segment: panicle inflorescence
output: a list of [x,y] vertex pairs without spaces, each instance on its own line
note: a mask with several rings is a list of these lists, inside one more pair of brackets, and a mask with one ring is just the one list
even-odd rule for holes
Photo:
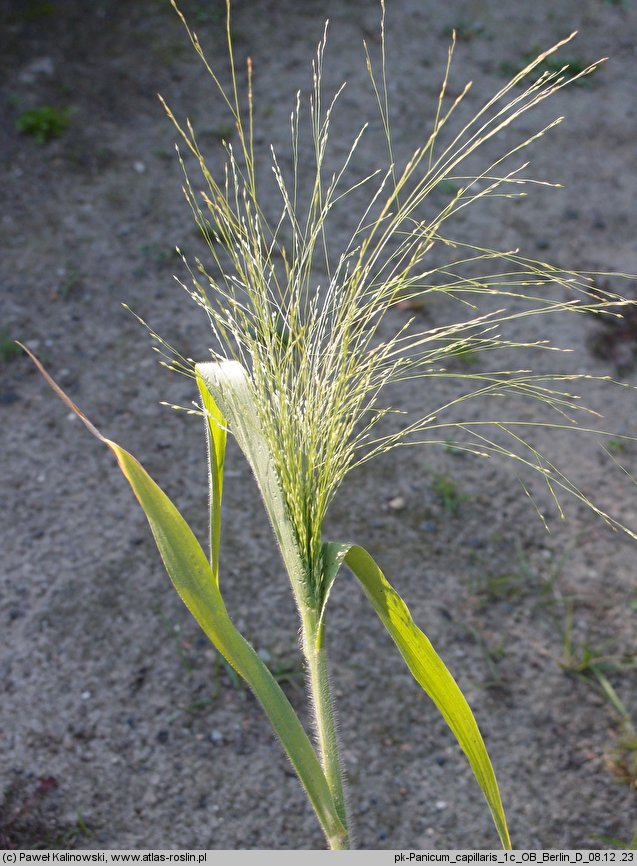
[[[351,183],[348,173],[368,124],[362,126],[339,170],[329,173],[326,164],[331,120],[340,90],[326,104],[321,83],[328,25],[317,48],[309,106],[314,162],[308,187],[300,169],[301,99],[298,93],[291,116],[292,176],[287,180],[272,147],[272,170],[282,206],[274,218],[265,213],[257,186],[253,139],[252,64],[247,65],[247,111],[241,107],[228,18],[231,87],[226,90],[206,59],[196,34],[188,30],[192,43],[210,73],[232,117],[238,143],[225,142],[226,166],[221,181],[211,175],[189,120],[184,125],[165,107],[201,170],[206,189],[196,195],[184,166],[185,194],[213,258],[215,273],[195,259],[190,294],[205,310],[217,340],[214,357],[238,359],[249,372],[257,408],[303,554],[314,574],[319,564],[322,522],[337,489],[350,469],[397,445],[420,441],[448,443],[450,425],[462,433],[462,448],[484,455],[503,454],[541,472],[553,494],[560,487],[587,501],[574,485],[523,438],[513,422],[440,420],[440,416],[469,399],[510,394],[538,401],[563,415],[563,426],[571,426],[577,398],[558,384],[584,376],[572,374],[534,374],[531,370],[448,371],[441,365],[452,356],[511,348],[553,349],[546,341],[515,342],[501,336],[502,325],[525,316],[571,312],[615,313],[628,300],[597,287],[591,275],[570,271],[519,255],[517,251],[488,249],[449,237],[445,227],[455,214],[485,198],[521,196],[520,185],[543,183],[523,175],[528,163],[505,169],[512,157],[562,120],[555,120],[509,148],[467,177],[461,165],[494,136],[565,86],[595,70],[597,63],[569,77],[566,67],[531,76],[545,60],[573,37],[563,40],[522,69],[455,132],[440,140],[471,84],[450,100],[447,87],[455,40],[451,44],[432,130],[427,140],[401,167],[394,159],[386,80],[383,6],[380,77],[365,46],[368,69],[386,140],[386,165]],[[375,426],[390,410],[379,399],[387,384],[415,377],[455,378],[462,387],[457,396],[391,433],[378,434]],[[393,306],[440,293],[462,303],[466,316],[441,327],[418,330],[412,321],[397,325],[390,337],[382,323]],[[326,227],[336,209],[350,206],[367,194],[351,235],[336,256],[329,247]],[[447,189],[453,181],[452,193],[444,207],[431,210],[432,194]],[[432,264],[434,247],[448,251],[446,264]],[[493,429],[510,444],[491,435]]]

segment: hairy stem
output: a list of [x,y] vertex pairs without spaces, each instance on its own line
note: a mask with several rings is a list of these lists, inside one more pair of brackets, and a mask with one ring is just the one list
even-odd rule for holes
[[338,816],[345,830],[345,835],[328,839],[331,850],[349,849],[349,833],[345,798],[344,781],[337,737],[333,702],[330,688],[327,650],[324,644],[324,619],[320,624],[316,611],[307,608],[302,615],[303,645],[308,667],[308,681],[312,699],[321,762],[335,805]]

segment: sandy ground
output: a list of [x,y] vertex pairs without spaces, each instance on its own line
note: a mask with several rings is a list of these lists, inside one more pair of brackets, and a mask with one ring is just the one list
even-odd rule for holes
[[[25,339],[98,427],[137,455],[200,533],[205,533],[206,478],[200,422],[159,406],[160,400],[189,405],[193,383],[158,368],[145,333],[120,304],[125,301],[186,355],[204,360],[210,340],[206,322],[171,278],[184,273],[173,246],[195,254],[200,247],[181,193],[174,132],[155,97],[157,91],[194,122],[217,170],[229,122],[167,1],[3,0],[0,49],[2,211],[0,432],[2,525],[0,580],[0,828],[4,845],[134,848],[311,848],[324,844],[313,813],[254,699],[230,674],[189,617],[163,571],[142,515],[108,454],[50,393],[27,359],[12,354],[10,339]],[[530,480],[551,529],[547,534],[509,465],[432,449],[404,449],[360,469],[332,508],[325,536],[359,541],[375,555],[467,693],[493,758],[516,848],[587,848],[629,841],[637,826],[635,739],[619,713],[637,714],[635,679],[637,598],[635,541],[609,530],[585,506],[567,500],[562,522],[540,485]],[[561,113],[568,120],[532,149],[532,175],[564,184],[565,190],[538,189],[525,202],[495,201],[457,221],[456,233],[584,270],[636,271],[637,4],[633,1],[388,0],[388,52],[394,128],[402,155],[422,143],[430,126],[452,26],[460,33],[451,92],[474,79],[470,109],[503,84],[502,64],[520,68],[526,55],[577,29],[581,35],[563,54],[580,62],[611,57],[586,86],[574,87],[508,137],[509,144]],[[432,705],[420,694],[351,577],[343,575],[333,593],[328,635],[357,844],[366,848],[496,848],[498,842],[485,805],[464,758]],[[257,142],[264,160],[271,140],[284,146],[294,91],[309,87],[309,62],[326,17],[332,19],[326,88],[348,79],[330,159],[343,159],[346,131],[373,114],[361,42],[375,43],[380,13],[374,0],[236,0],[233,26],[238,62],[254,59]],[[231,446],[224,508],[223,589],[232,615],[281,680],[303,718],[305,701],[292,600],[249,471]],[[637,488],[592,441],[542,432],[536,440],[600,507],[637,529]],[[603,358],[590,351],[604,330],[590,316],[540,321],[524,334],[574,349],[558,360],[565,369],[637,383],[630,329],[603,341]],[[592,386],[586,395],[617,434],[636,434],[636,392],[604,384]],[[71,109],[69,128],[45,145],[15,128],[22,111],[44,105]],[[222,12],[218,2],[183,2],[215,64],[224,70]],[[425,407],[443,393],[413,382],[391,394],[396,407]],[[633,475],[637,470],[637,444],[616,445],[614,455]],[[361,153],[370,165],[384,158],[378,136]],[[420,314],[434,325],[449,311],[435,306]]]

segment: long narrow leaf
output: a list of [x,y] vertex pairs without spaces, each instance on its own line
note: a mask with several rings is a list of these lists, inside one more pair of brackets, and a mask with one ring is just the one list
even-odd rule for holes
[[233,624],[227,612],[210,566],[199,543],[179,512],[134,457],[114,443],[107,441],[117,458],[121,469],[132,487],[147,517],[164,563],[178,593],[205,633],[226,659],[248,683],[261,703],[297,772],[317,813],[328,839],[344,835],[323,771],[305,731],[284,693],[262,660]]
[[210,491],[209,495],[210,533],[209,541],[210,549],[210,563],[214,576],[218,582],[218,568],[221,526],[221,505],[226,442],[226,433],[225,420],[201,378],[197,376],[197,381],[205,414],[209,472],[209,483]]
[[270,449],[265,439],[255,406],[254,397],[248,376],[241,364],[235,361],[225,361],[220,363],[210,362],[195,365],[197,374],[226,419],[238,444],[252,468],[276,537],[298,604],[312,606],[314,600],[309,596],[310,586],[281,488]]
[[468,760],[487,801],[503,847],[510,850],[511,844],[496,777],[483,740],[472,712],[459,687],[424,633],[416,626],[404,601],[388,582],[370,554],[358,545],[326,543],[324,547],[324,559],[334,563],[344,561],[360,582],[368,598],[399,650],[415,679],[435,704],[456,737]]
[[[271,673],[257,654],[232,623],[218,588],[218,582],[202,548],[188,525],[176,507],[133,456],[114,442],[104,437],[54,381],[31,352],[24,347],[48,383],[68,406],[81,418],[92,433],[110,448],[144,511],[163,561],[176,590],[200,626],[217,649],[254,691],[292,763],[317,814],[328,840],[344,839],[346,835],[335,808],[334,802],[318,759],[306,733],[291,705]],[[215,456],[222,438],[215,439],[211,430]],[[220,503],[221,479],[212,486],[217,489]],[[219,474],[222,469],[222,461],[215,457]],[[222,415],[217,415],[217,420],[223,423]]]

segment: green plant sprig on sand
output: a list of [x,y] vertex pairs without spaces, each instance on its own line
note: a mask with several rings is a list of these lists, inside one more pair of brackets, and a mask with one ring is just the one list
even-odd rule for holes
[[[302,131],[300,94],[291,115],[292,173],[287,179],[273,148],[272,168],[282,207],[274,219],[266,213],[254,154],[252,64],[247,66],[247,106],[242,104],[232,46],[229,2],[226,22],[231,84],[226,90],[209,64],[199,41],[173,3],[222,97],[236,129],[235,143],[225,142],[226,166],[221,181],[210,173],[189,121],[182,123],[165,107],[200,169],[206,189],[197,195],[186,172],[184,192],[208,246],[217,273],[195,259],[189,295],[205,310],[217,341],[212,361],[196,364],[178,354],[153,331],[169,366],[196,378],[207,432],[210,487],[209,557],[170,500],[129,453],[100,434],[38,364],[51,385],[112,450],[146,513],[165,565],[181,597],[218,650],[256,693],[299,776],[332,849],[350,847],[351,833],[328,674],[325,634],[329,594],[343,562],[354,573],[418,683],[435,703],[463,749],[486,798],[503,847],[511,845],[494,771],[473,715],[455,681],[371,556],[358,545],[325,542],[321,532],[330,503],[352,469],[401,444],[436,443],[449,448],[449,428],[460,434],[454,446],[483,456],[504,455],[540,473],[556,500],[561,488],[582,499],[615,528],[622,525],[593,504],[559,469],[523,438],[520,419],[473,420],[453,418],[453,410],[476,398],[512,396],[537,401],[559,416],[553,427],[594,431],[573,424],[578,399],[562,385],[588,377],[582,374],[538,374],[529,369],[448,372],[440,364],[462,353],[514,349],[557,351],[544,340],[508,340],[500,334],[506,324],[528,316],[585,312],[614,315],[629,300],[595,287],[590,276],[526,258],[514,251],[486,249],[442,234],[455,213],[488,197],[514,197],[520,184],[540,183],[522,175],[527,163],[509,170],[500,166],[559,122],[561,117],[510,148],[475,174],[463,174],[463,164],[501,131],[568,84],[596,69],[595,64],[569,78],[560,71],[545,71],[528,87],[521,81],[568,40],[562,41],[530,63],[443,143],[442,139],[470,84],[448,106],[447,86],[453,51],[451,47],[430,136],[402,166],[394,157],[385,63],[384,6],[382,15],[380,74],[365,47],[368,69],[385,137],[387,164],[361,178],[348,180],[366,124],[362,126],[339,170],[327,171],[330,125],[340,91],[326,102],[321,85],[328,26],[314,58],[310,114],[311,146],[314,163],[308,185],[301,167]],[[220,512],[227,431],[233,434],[252,468],[277,539],[300,616],[306,671],[317,735],[316,750],[273,676],[228,618],[219,587]],[[382,428],[390,410],[381,397],[389,383],[440,377],[456,380],[462,386],[457,396],[390,432]],[[388,315],[400,300],[442,295],[462,303],[464,319],[420,331],[410,322],[394,325]],[[328,228],[336,210],[350,209],[366,194],[348,241],[334,254]],[[432,205],[432,193],[451,183],[460,184],[442,210]],[[431,252],[439,246],[450,253],[446,265],[431,264]],[[544,290],[556,286],[567,299],[559,300]]]

